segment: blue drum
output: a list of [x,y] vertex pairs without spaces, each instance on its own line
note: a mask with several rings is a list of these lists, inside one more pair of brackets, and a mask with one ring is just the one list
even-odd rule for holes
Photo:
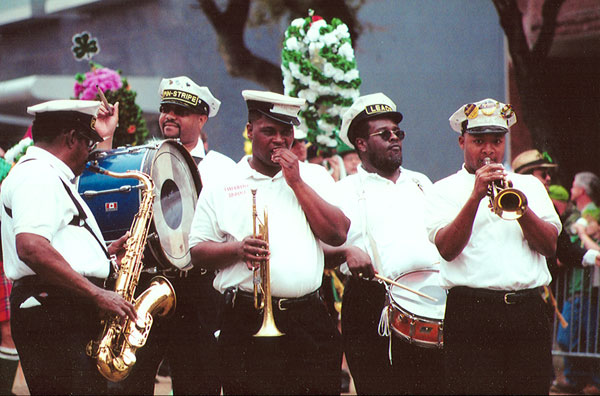
[[[144,261],[147,267],[156,265],[164,269],[175,268],[186,271],[192,267],[188,239],[197,199],[201,189],[201,181],[195,162],[184,146],[173,140],[164,140],[141,146],[120,148],[97,154],[96,165],[112,172],[121,173],[130,170],[138,170],[151,176],[155,186],[155,197],[153,218],[148,237]],[[86,169],[79,179],[79,192],[92,211],[107,243],[118,239],[130,229],[141,202],[141,186],[137,179],[122,179],[96,173]]]

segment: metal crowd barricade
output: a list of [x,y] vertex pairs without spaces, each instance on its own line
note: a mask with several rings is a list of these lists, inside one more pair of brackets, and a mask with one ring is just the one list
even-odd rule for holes
[[553,355],[600,358],[599,332],[600,328],[600,297],[598,292],[600,284],[600,268],[594,267],[582,268],[562,268],[554,278],[552,288],[560,311],[568,324],[567,328],[562,328],[556,314],[554,320]]

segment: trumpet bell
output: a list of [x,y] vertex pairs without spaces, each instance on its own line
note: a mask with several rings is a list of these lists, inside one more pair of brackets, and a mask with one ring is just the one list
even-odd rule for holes
[[516,220],[522,216],[527,208],[527,198],[521,191],[513,188],[507,188],[500,191],[494,198],[493,207],[494,212],[503,219],[508,220]]

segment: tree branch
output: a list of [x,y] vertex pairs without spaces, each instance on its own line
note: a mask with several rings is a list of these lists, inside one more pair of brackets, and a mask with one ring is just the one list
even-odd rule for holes
[[213,0],[197,0],[215,30],[218,42],[218,50],[225,63],[226,69],[231,76],[244,78],[257,83],[274,92],[283,92],[282,74],[279,66],[272,63],[253,54],[246,46],[244,40],[244,33],[250,9],[250,0],[230,0],[225,11],[221,12],[216,5]]
[[558,14],[562,5],[565,0],[546,0],[543,5],[541,14],[542,16],[542,23],[537,40],[533,47],[532,52],[535,59],[545,59],[548,55],[554,38],[557,22]]

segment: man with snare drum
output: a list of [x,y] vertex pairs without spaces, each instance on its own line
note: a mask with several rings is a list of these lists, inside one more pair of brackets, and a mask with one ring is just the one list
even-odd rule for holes
[[[382,325],[395,318],[388,303],[393,297],[393,288],[374,280],[376,274],[403,283],[402,274],[417,275],[423,279],[437,277],[437,271],[431,268],[440,261],[435,246],[428,241],[424,221],[424,188],[432,184],[426,175],[402,168],[402,147],[405,134],[398,126],[403,117],[396,109],[396,105],[382,92],[361,97],[344,113],[340,136],[347,145],[355,148],[362,162],[356,174],[347,177],[336,183],[337,195],[345,198],[340,207],[351,221],[347,242],[340,248],[327,247],[327,265],[333,266],[343,263],[342,270],[353,275],[349,280],[344,291],[342,307],[342,336],[347,360],[358,394],[443,394],[443,380],[441,339],[430,344],[419,341],[420,334],[397,336],[384,337],[379,331],[381,318]],[[426,316],[428,305],[433,304],[442,320],[445,293],[434,280],[428,289],[436,303],[414,293],[397,299],[400,305],[406,300],[418,302]],[[395,332],[393,322],[385,333]],[[411,289],[419,289],[426,284],[416,284]]]
[[449,392],[459,394],[548,394],[551,369],[550,322],[539,288],[549,284],[551,278],[545,258],[554,254],[561,223],[543,184],[533,176],[507,173],[502,166],[505,149],[505,135],[516,121],[516,116],[510,106],[491,98],[461,106],[450,118],[450,125],[459,135],[458,142],[464,153],[464,165],[458,172],[435,183],[428,191],[426,197],[426,220],[429,237],[441,254],[440,276],[442,287],[449,289],[444,320],[444,358]]

